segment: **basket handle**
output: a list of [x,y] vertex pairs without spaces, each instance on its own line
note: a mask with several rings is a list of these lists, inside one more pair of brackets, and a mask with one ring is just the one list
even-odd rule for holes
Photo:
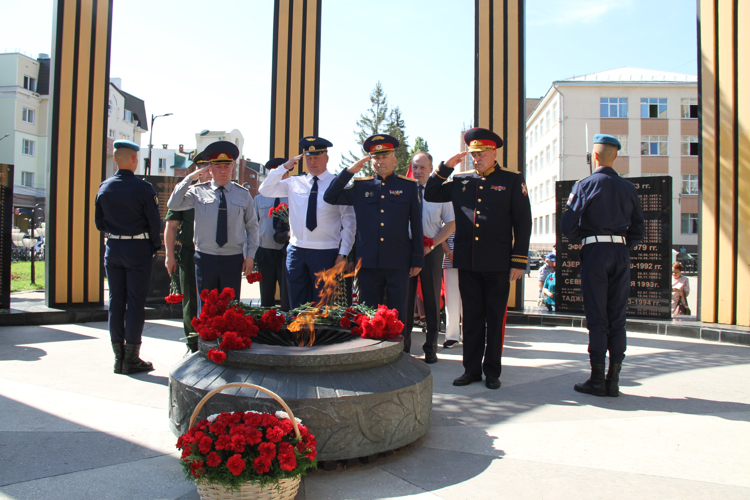
[[201,409],[209,399],[219,392],[225,389],[235,387],[244,387],[258,390],[267,394],[277,401],[284,409],[288,415],[289,415],[297,438],[301,437],[299,429],[292,411],[282,398],[273,392],[260,386],[248,383],[237,382],[220,386],[206,394],[197,405],[191,416],[188,429],[192,428]]

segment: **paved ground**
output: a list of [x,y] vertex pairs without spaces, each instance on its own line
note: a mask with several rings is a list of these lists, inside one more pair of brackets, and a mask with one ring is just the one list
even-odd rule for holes
[[[572,385],[587,378],[586,332],[560,328],[508,328],[501,390],[492,391],[477,383],[460,389],[450,384],[461,371],[461,348],[439,352],[440,361],[435,365],[432,427],[424,438],[375,463],[328,472],[315,471],[303,480],[299,500],[400,498],[489,499],[504,498],[647,499],[750,498],[750,390],[750,351],[747,347],[638,334],[631,334],[620,398],[597,398],[574,393]],[[198,499],[194,486],[183,480],[167,419],[169,367],[184,354],[179,321],[148,321],[142,354],[158,368],[154,372],[132,376],[113,375],[109,340],[105,323],[0,328],[0,499]]]

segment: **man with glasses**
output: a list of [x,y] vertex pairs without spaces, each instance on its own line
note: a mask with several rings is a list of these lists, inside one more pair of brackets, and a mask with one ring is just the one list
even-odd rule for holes
[[466,156],[466,152],[459,153],[440,165],[427,182],[424,199],[434,203],[452,202],[456,218],[453,265],[459,269],[459,287],[463,309],[463,363],[465,373],[452,382],[458,387],[481,381],[484,372],[486,388],[500,389],[501,361],[508,296],[511,282],[523,277],[528,260],[528,250],[532,225],[531,209],[524,178],[520,173],[499,166],[496,160],[498,148],[502,147],[503,141],[498,135],[488,129],[474,128],[465,132],[464,139],[476,170],[454,174],[452,180],[448,180],[457,164]]
[[[384,304],[389,308],[398,310],[400,321],[406,326],[407,316],[413,314],[407,310],[408,279],[419,274],[424,265],[424,256],[422,220],[416,179],[394,174],[397,161],[394,149],[399,146],[399,141],[390,135],[379,134],[365,139],[363,148],[367,155],[340,173],[325,193],[324,201],[336,205],[353,206],[357,221],[357,259],[361,259],[361,268],[358,273],[362,303],[372,307]],[[357,177],[350,188],[345,187],[369,160],[378,176]],[[409,352],[409,346],[405,340],[404,352]],[[403,332],[408,338],[409,332]]]
[[[198,291],[217,289],[221,291],[227,287],[234,289],[236,299],[240,297],[242,275],[252,273],[253,261],[259,242],[258,221],[254,211],[252,198],[248,190],[231,180],[239,150],[232,142],[219,141],[209,145],[203,152],[203,157],[210,166],[197,170],[178,183],[168,202],[169,209],[176,211],[195,209],[195,223],[194,230],[196,281]],[[190,187],[206,168],[211,170],[212,180]]]
[[[316,274],[346,260],[354,242],[355,221],[354,212],[350,207],[334,206],[324,201],[323,194],[335,177],[327,168],[329,157],[327,152],[332,143],[322,137],[308,136],[300,139],[299,144],[303,152],[269,173],[259,190],[260,194],[269,198],[288,197],[290,233],[286,264],[289,305],[293,310],[306,302],[318,303],[322,286],[315,287]],[[304,154],[308,174],[284,178],[288,171],[292,170]]]

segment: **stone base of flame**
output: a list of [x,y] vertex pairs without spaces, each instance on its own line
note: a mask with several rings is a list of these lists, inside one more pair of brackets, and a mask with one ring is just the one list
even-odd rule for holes
[[[386,341],[356,339],[340,344],[304,347],[272,346],[254,343],[251,349],[229,351],[224,363],[219,365],[207,360],[206,353],[213,346],[200,340],[200,351],[179,362],[170,372],[170,426],[176,436],[186,432],[192,411],[203,396],[218,386],[234,382],[247,382],[264,387],[278,394],[311,431],[318,441],[318,460],[325,461],[363,457],[399,448],[414,441],[426,433],[430,425],[432,404],[433,382],[431,371],[426,364],[402,352],[403,347],[402,336]],[[275,401],[263,393],[245,388],[231,388],[211,398],[202,410],[199,419],[221,412],[244,411],[274,412],[281,409]]]

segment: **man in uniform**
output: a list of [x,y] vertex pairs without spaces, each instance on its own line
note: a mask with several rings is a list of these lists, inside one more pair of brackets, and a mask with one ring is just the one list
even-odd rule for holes
[[[171,277],[179,265],[179,276],[180,286],[183,296],[183,321],[185,334],[187,338],[187,346],[190,352],[196,352],[198,348],[198,339],[191,324],[192,319],[197,316],[197,308],[198,295],[196,287],[194,258],[195,248],[193,241],[194,227],[194,208],[182,211],[176,211],[168,210],[165,219],[164,243],[166,251],[165,266]],[[193,159],[193,164],[190,168],[190,173],[205,166],[207,162],[203,160],[202,153],[198,153]],[[203,169],[198,176],[198,183],[207,182],[211,180],[210,170]],[[180,242],[180,253],[175,256],[174,248],[176,240]]]
[[[176,212],[194,208],[195,221],[194,230],[196,281],[198,292],[216,289],[220,291],[227,287],[234,289],[236,299],[240,297],[242,275],[253,272],[253,261],[258,245],[258,223],[253,207],[253,200],[248,190],[238,184],[231,181],[236,159],[239,155],[239,150],[232,142],[219,141],[209,145],[203,152],[203,157],[211,166],[197,170],[178,183],[168,202],[168,207]],[[191,187],[191,181],[197,180],[203,171],[210,168],[212,180]]]
[[[259,272],[263,275],[260,284],[261,307],[275,307],[275,299],[277,284],[280,291],[281,302],[280,307],[282,311],[289,311],[289,298],[285,274],[286,261],[284,249],[285,244],[276,242],[274,238],[276,231],[283,222],[279,217],[269,217],[269,210],[277,208],[281,203],[288,204],[288,199],[284,197],[269,198],[259,193],[253,200],[256,213],[259,223],[259,247],[256,253],[255,260]],[[274,158],[266,163],[265,167],[267,171],[273,170],[286,162],[287,158]],[[288,170],[282,178],[288,177]]]
[[[393,137],[385,134],[378,134],[365,140],[363,147],[367,155],[340,173],[327,189],[324,199],[331,204],[353,206],[356,215],[357,239],[356,255],[361,261],[361,268],[358,273],[362,303],[374,307],[384,303],[389,308],[398,310],[400,321],[406,325],[408,316],[413,314],[407,310],[408,279],[418,274],[424,266],[422,219],[416,179],[393,174],[396,164],[395,148],[399,146],[399,141]],[[358,177],[350,188],[346,188],[348,182],[370,160],[378,176]],[[409,347],[405,341],[404,351],[409,353]]]
[[[592,160],[596,168],[593,174],[574,185],[561,220],[562,233],[569,238],[581,238],[581,282],[589,339],[588,351],[590,356],[591,376],[586,382],[573,386],[576,391],[593,395],[618,397],[619,393],[619,376],[626,347],[626,309],[630,288],[630,249],[642,241],[645,234],[645,226],[639,197],[632,183],[620,177],[612,167],[621,146],[618,140],[611,135],[597,134],[594,138]],[[609,370],[605,378],[605,361],[608,350],[610,359]]]
[[[434,203],[424,200],[424,187],[433,170],[432,157],[428,152],[418,152],[412,157],[411,164],[414,176],[418,183],[418,191],[422,214],[423,235],[433,240],[432,245],[424,247],[424,266],[418,275],[409,279],[407,311],[413,311],[416,298],[418,285],[421,283],[422,296],[426,318],[426,339],[423,347],[426,363],[431,364],[437,362],[437,341],[440,323],[440,300],[442,284],[442,268],[444,253],[441,245],[455,231],[455,218],[452,203]],[[414,319],[414,314],[407,314],[407,321],[404,333],[405,350],[409,352]]]
[[510,283],[523,277],[528,259],[528,250],[532,225],[531,210],[524,178],[520,173],[499,166],[496,161],[497,149],[503,145],[502,139],[490,130],[475,127],[463,135],[476,170],[455,174],[452,181],[447,180],[455,167],[467,153],[459,153],[440,166],[427,182],[424,199],[431,202],[452,202],[456,216],[453,265],[459,269],[459,286],[463,310],[463,332],[464,338],[463,361],[465,373],[452,382],[458,387],[482,380],[482,372],[486,376],[485,385],[492,390],[500,387],[501,362],[507,305]]
[[104,262],[109,288],[109,329],[115,358],[114,373],[129,374],[154,370],[153,365],[140,359],[139,355],[145,318],[145,303],[150,283],[153,255],[160,247],[160,221],[157,196],[152,185],[134,175],[138,162],[139,146],[131,141],[119,140],[114,142],[114,160],[118,167],[114,175],[101,184],[95,201],[95,224],[97,229],[109,235],[106,244]]
[[328,156],[327,151],[333,144],[321,137],[309,136],[300,139],[299,144],[304,153],[308,174],[284,178],[285,174],[294,167],[302,155],[293,158],[283,164],[283,168],[272,170],[258,191],[268,197],[287,197],[289,202],[290,241],[287,250],[287,284],[290,302],[290,308],[294,309],[307,302],[318,303],[322,286],[316,287],[316,273],[333,267],[340,262],[345,261],[354,243],[355,217],[351,207],[334,206],[324,201],[323,194],[334,179],[334,175],[327,170]]

